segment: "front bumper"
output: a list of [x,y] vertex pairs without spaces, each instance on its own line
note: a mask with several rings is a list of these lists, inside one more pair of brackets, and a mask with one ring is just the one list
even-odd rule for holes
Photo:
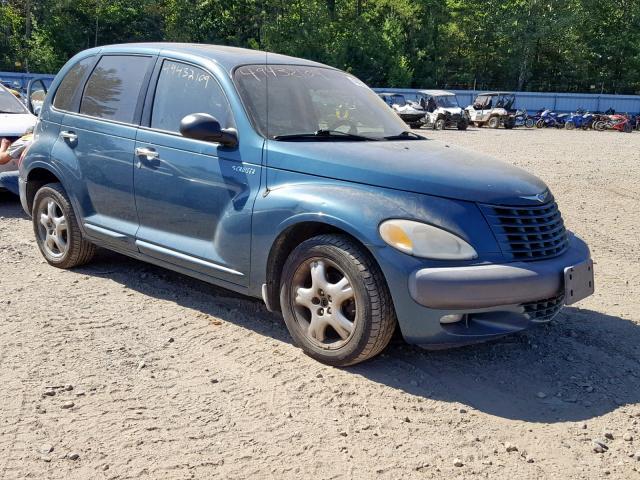
[[[553,318],[569,300],[570,292],[565,292],[565,269],[579,265],[591,265],[590,253],[586,243],[571,234],[568,249],[560,256],[541,261],[440,268],[424,268],[416,270],[409,276],[408,287],[413,306],[404,305],[401,325],[406,341],[428,348],[443,348],[481,342],[526,329],[533,324],[546,322]],[[454,314],[453,321],[445,322],[445,318],[451,319]]]
[[569,248],[564,254],[547,260],[462,267],[436,268],[427,268],[416,271],[410,276],[409,285],[411,297],[418,303],[428,308],[461,310],[520,304],[554,297],[562,293],[564,286],[564,269],[590,260],[590,253],[586,243],[572,235]]

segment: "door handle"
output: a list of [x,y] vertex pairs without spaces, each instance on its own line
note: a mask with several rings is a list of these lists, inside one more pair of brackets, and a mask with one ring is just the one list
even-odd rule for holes
[[71,131],[61,131],[60,133],[60,137],[70,142],[74,142],[78,139],[77,134]]
[[151,160],[159,158],[159,153],[153,149],[149,148],[142,147],[143,148],[139,147],[135,148],[135,155],[139,157],[146,157],[147,160]]

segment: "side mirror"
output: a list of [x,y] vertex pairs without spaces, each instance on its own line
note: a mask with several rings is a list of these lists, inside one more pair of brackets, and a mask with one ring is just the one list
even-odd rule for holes
[[196,113],[185,116],[181,121],[180,126],[180,133],[185,137],[205,141],[219,143],[228,147],[235,147],[238,143],[237,133],[235,129],[223,129],[217,119],[211,115],[204,113]]
[[27,88],[27,92],[26,105],[29,111],[34,115],[38,116],[41,110],[47,93],[47,89],[44,83],[41,79],[32,79],[29,83]]

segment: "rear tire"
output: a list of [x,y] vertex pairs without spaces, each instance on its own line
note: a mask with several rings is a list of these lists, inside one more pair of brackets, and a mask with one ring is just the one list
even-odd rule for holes
[[567,121],[564,126],[564,128],[568,130],[572,130],[576,128],[576,126],[574,122],[572,121]]
[[467,129],[469,125],[466,121],[462,121],[457,124],[457,129],[463,131]]
[[525,121],[525,127],[528,128],[533,128],[535,127],[535,123],[534,119],[528,118]]
[[88,263],[94,255],[96,247],[84,238],[71,204],[65,191],[60,183],[50,183],[40,188],[37,192],[33,201],[32,220],[33,227],[39,249],[47,262],[53,266],[60,268],[67,269],[79,266]]
[[348,366],[364,361],[380,353],[388,344],[394,332],[397,322],[390,294],[382,272],[366,250],[346,235],[327,234],[318,236],[305,241],[295,248],[286,261],[283,270],[280,289],[281,308],[286,325],[295,342],[306,354],[319,361],[334,366]]

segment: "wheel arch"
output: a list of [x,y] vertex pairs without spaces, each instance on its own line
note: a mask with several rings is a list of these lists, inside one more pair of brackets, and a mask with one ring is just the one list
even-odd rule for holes
[[25,197],[26,205],[30,213],[33,208],[33,201],[38,190],[43,186],[49,183],[62,183],[59,175],[51,169],[41,166],[37,166],[29,170],[30,171],[26,174]]
[[279,301],[281,278],[284,265],[291,252],[304,241],[322,234],[334,234],[346,236],[360,246],[370,257],[373,262],[380,268],[379,264],[372,251],[367,246],[366,242],[361,239],[347,226],[338,221],[314,219],[300,219],[285,226],[276,237],[272,244],[268,255],[266,267],[266,289],[263,293],[265,303],[271,311],[280,311],[280,305]]

